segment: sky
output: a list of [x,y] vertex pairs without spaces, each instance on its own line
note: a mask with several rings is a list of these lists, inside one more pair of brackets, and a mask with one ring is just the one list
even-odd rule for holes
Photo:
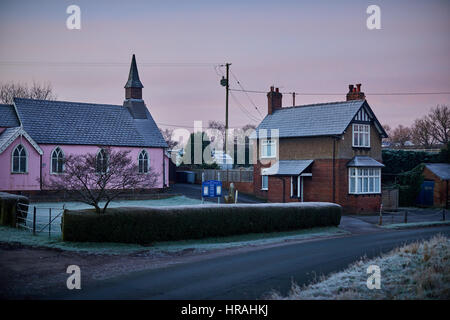
[[[394,127],[400,124],[408,126],[438,104],[450,104],[450,95],[378,95],[373,93],[450,92],[450,1],[378,1],[347,0],[333,1],[232,0],[146,1],[42,1],[0,0],[0,82],[51,83],[58,100],[122,105],[132,53],[136,56],[141,81],[144,85],[143,97],[156,122],[163,128],[180,126],[189,128],[194,126],[194,121],[225,120],[225,89],[219,83],[225,68],[220,64],[231,63],[230,87],[267,92],[272,84],[283,92],[310,93],[296,96],[296,105],[344,100],[350,84],[361,83],[368,101],[381,123]],[[240,127],[246,124],[257,124],[267,114],[267,98],[265,94],[233,91],[230,97],[229,118],[230,127]],[[67,7],[74,4],[81,9],[81,30],[70,30],[66,27]],[[366,25],[368,5],[379,5],[381,12],[381,30],[369,30]],[[292,106],[292,97],[285,93],[282,106]]]

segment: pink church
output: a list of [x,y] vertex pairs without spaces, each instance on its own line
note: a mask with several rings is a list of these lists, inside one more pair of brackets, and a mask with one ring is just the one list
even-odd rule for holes
[[0,104],[0,191],[19,193],[33,193],[43,190],[43,183],[50,175],[63,173],[64,168],[62,164],[65,156],[71,154],[97,153],[100,158],[103,153],[100,146],[107,146],[119,150],[130,150],[130,156],[135,160],[140,172],[145,174],[150,168],[160,176],[156,188],[162,189],[169,186],[169,159],[166,154],[167,145],[142,98],[142,84],[139,78],[135,57],[133,54],[128,80],[125,86],[125,99],[122,105],[111,105],[15,98],[12,105]]

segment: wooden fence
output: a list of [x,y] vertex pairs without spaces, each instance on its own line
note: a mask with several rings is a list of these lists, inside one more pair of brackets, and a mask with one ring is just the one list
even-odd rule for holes
[[399,190],[397,189],[389,189],[385,188],[387,189],[382,189],[382,198],[383,210],[397,210],[399,205]]
[[195,172],[195,179],[198,184],[202,181],[202,173],[204,173],[204,180],[218,180],[226,182],[253,182],[253,170],[244,169],[244,170],[235,169],[225,170],[206,169],[204,170],[200,169],[190,170]]

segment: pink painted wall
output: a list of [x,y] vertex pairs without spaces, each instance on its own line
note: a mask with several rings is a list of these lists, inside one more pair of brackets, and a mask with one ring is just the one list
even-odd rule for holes
[[[40,184],[39,180],[40,176],[40,155],[28,141],[23,137],[18,137],[13,143],[9,145],[7,149],[0,154],[0,190],[4,191],[27,190],[40,190]],[[12,169],[12,152],[17,145],[22,144],[26,149],[28,156],[28,162],[27,173],[11,173]]]
[[[43,168],[42,173],[45,180],[52,174],[50,173],[51,167],[51,154],[55,148],[59,146],[61,148],[65,155],[80,155],[88,153],[97,153],[100,148],[96,146],[76,145],[40,145],[44,153],[42,163]],[[152,148],[130,147],[114,147],[114,149],[120,151],[127,150],[131,151],[129,155],[137,163],[139,153],[144,149],[148,152],[150,160],[150,166],[155,172],[160,173],[156,188],[163,188],[163,148]],[[168,177],[166,174],[166,185],[168,182]]]
[[[11,153],[14,147],[20,143],[15,140],[0,156],[0,190],[6,191],[21,190],[40,190],[40,185],[37,181],[40,176],[40,156],[28,142],[24,143],[29,153],[29,174],[11,174]],[[65,155],[79,155],[89,153],[97,153],[99,149],[97,146],[74,145],[44,145],[39,145],[43,151],[42,162],[42,176],[45,182],[50,177],[51,163],[51,152],[58,146],[62,149]],[[129,156],[137,162],[139,154],[143,148],[148,152],[150,160],[150,166],[155,172],[160,173],[156,188],[163,188],[163,166],[164,152],[162,148],[119,147],[113,147],[117,150],[131,150]],[[166,186],[169,182],[168,161],[166,157],[165,162],[165,176]]]

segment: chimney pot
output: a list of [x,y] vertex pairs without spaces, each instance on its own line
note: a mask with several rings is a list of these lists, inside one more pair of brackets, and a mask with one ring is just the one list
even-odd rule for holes
[[354,100],[364,100],[365,98],[365,96],[364,92],[361,92],[361,84],[356,84],[356,88],[354,85],[349,85],[349,91],[347,94],[346,99],[347,101]]
[[282,94],[279,92],[279,88],[276,88],[274,92],[274,88],[273,85],[270,89],[270,92],[267,93],[268,103],[268,113],[269,115],[273,113],[275,110],[276,109],[281,109],[282,107]]

